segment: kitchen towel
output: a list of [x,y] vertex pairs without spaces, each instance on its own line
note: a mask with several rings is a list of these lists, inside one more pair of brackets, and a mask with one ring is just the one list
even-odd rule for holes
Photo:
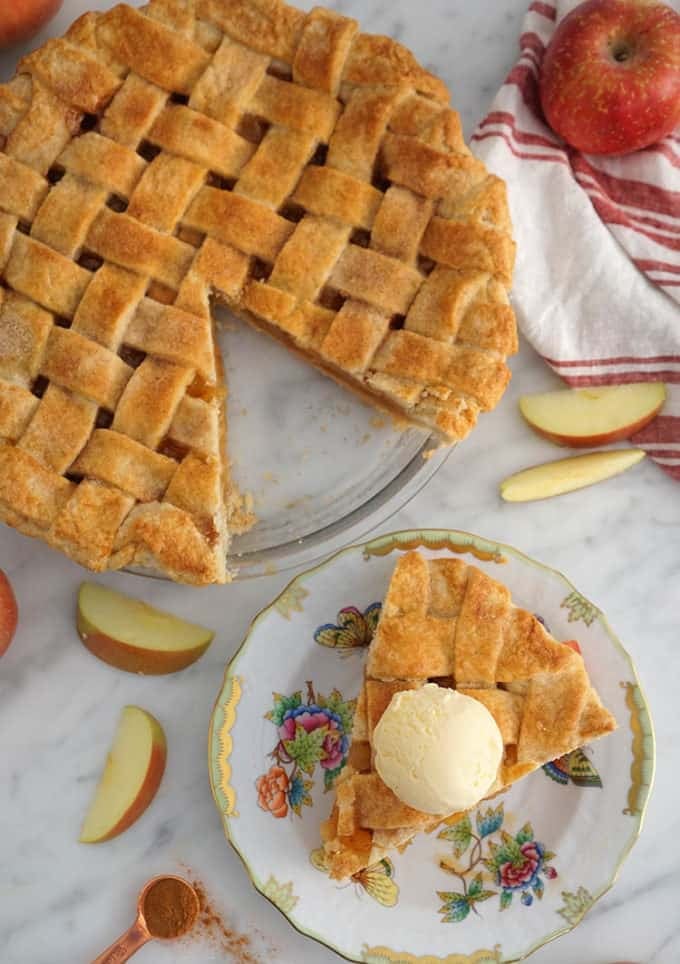
[[547,126],[540,108],[537,80],[543,55],[559,20],[575,7],[578,2],[534,2],[530,5],[520,38],[520,56],[472,138],[472,147],[493,172],[506,179],[518,251],[513,296],[521,331],[546,362],[573,388],[647,381],[664,381],[669,393],[661,415],[632,438],[632,443],[641,447],[671,476],[680,482],[680,134],[678,130],[653,147],[622,157],[596,157],[573,150]]

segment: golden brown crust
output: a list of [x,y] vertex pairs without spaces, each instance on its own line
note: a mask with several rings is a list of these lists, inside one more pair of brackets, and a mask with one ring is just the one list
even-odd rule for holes
[[[66,33],[23,59],[16,78],[0,88],[0,444],[3,448],[0,515],[96,569],[146,562],[174,577],[198,583],[226,578],[228,474],[220,437],[224,391],[211,328],[211,298],[226,303],[367,399],[449,442],[460,440],[499,399],[510,377],[505,358],[517,348],[514,317],[507,298],[514,253],[504,185],[469,153],[443,83],[421,67],[408,50],[389,38],[361,34],[355,20],[318,7],[307,14],[278,0],[152,0],[140,10],[120,3],[107,12],[84,14]],[[216,474],[227,494],[214,500]]]
[[[384,855],[385,851],[408,841],[418,830],[431,828],[441,819],[406,808],[382,782],[372,766],[372,733],[395,692],[417,688],[432,680],[482,702],[496,720],[506,749],[491,796],[549,761],[613,730],[616,724],[591,685],[582,657],[552,637],[534,615],[513,605],[507,588],[480,570],[457,559],[428,560],[418,552],[409,552],[400,557],[390,582],[378,627],[369,648],[365,682],[358,699],[348,766],[339,779],[336,803],[323,835],[331,876],[340,878],[360,870]],[[372,835],[370,849],[364,836],[367,831]]]

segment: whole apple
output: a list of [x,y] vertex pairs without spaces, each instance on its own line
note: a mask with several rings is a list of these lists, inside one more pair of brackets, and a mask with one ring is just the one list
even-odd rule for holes
[[589,0],[573,10],[558,26],[545,54],[539,80],[540,99],[545,116],[551,127],[575,148],[590,154],[624,154],[651,145],[670,133],[680,122],[680,15],[668,6],[649,0]]
[[0,5],[0,48],[4,48],[31,37],[56,14],[62,5],[63,0],[1,0]]
[[0,569],[0,656],[2,656],[9,646],[14,636],[18,620],[18,609],[16,599],[11,585],[5,573]]

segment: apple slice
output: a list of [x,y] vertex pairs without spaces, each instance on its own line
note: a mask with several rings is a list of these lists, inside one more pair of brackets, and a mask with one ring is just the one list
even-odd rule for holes
[[520,411],[527,422],[538,434],[556,443],[572,447],[589,447],[606,444],[628,438],[648,424],[660,410],[666,398],[666,386],[661,383],[637,383],[581,389],[568,389],[539,394],[522,396],[519,401]]
[[603,480],[620,473],[642,460],[646,453],[641,449],[618,449],[576,456],[535,466],[508,477],[500,484],[500,494],[505,501],[514,502],[522,502],[542,499],[579,489]]
[[95,583],[86,582],[81,585],[78,598],[77,628],[84,645],[95,655],[112,666],[131,672],[156,675],[176,672],[195,662],[206,650],[214,637],[213,632],[201,626],[185,621],[130,597]]
[[0,569],[0,657],[5,653],[12,641],[16,629],[18,618],[18,609],[16,599],[11,585],[4,572]]
[[136,706],[126,706],[122,712],[115,738],[93,800],[84,821],[79,841],[85,843],[96,843],[108,840],[120,834],[131,826],[149,806],[159,787],[165,768],[167,751],[165,735],[160,723],[148,712]]

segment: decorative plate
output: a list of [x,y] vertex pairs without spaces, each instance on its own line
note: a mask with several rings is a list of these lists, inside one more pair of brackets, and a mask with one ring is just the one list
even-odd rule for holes
[[[350,960],[380,964],[456,964],[518,961],[575,926],[614,882],[623,861],[638,836],[653,779],[654,741],[651,719],[631,660],[600,611],[560,574],[507,546],[459,531],[427,530],[394,533],[348,549],[295,578],[279,597],[255,619],[246,638],[230,664],[212,718],[209,743],[211,784],[227,837],[240,856],[256,888],[283,912],[294,927]],[[359,692],[365,653],[398,552],[417,547],[429,555],[463,554],[508,585],[516,603],[537,613],[559,639],[578,638],[594,685],[620,725],[615,734],[549,764],[456,823],[417,838],[403,853],[382,861],[344,885],[330,880],[325,872],[318,825],[330,813],[333,785],[346,760],[355,698]]]

